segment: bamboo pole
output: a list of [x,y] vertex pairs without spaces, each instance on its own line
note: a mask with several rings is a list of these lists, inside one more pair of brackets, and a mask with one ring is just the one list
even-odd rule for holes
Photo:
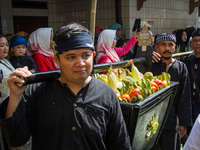
[[172,55],[173,58],[178,57],[185,56],[190,54],[194,51],[190,51],[186,52],[176,53]]
[[92,39],[94,44],[95,32],[95,28],[96,14],[96,10],[97,0],[92,0],[91,6],[91,10],[90,25],[90,30],[92,34]]

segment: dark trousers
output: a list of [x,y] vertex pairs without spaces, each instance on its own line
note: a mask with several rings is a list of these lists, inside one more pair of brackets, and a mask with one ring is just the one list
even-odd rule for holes
[[161,150],[176,150],[177,142],[177,131],[175,130],[167,130],[163,129],[163,130],[159,139],[159,140],[158,144]]

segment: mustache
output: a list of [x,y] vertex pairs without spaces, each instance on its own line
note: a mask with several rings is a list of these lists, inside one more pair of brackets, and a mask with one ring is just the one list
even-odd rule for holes
[[171,53],[170,51],[169,51],[164,51],[163,54],[168,53],[172,54]]

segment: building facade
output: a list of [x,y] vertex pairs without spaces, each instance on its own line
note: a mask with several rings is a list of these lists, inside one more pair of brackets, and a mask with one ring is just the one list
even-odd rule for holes
[[[96,15],[96,25],[104,29],[108,27],[111,23],[120,22],[123,26],[123,31],[128,39],[132,36],[132,29],[134,22],[136,18],[141,18],[143,23],[148,23],[154,35],[165,32],[172,33],[174,30],[182,28],[191,27],[197,28],[199,23],[198,17],[199,8],[195,7],[193,12],[190,15],[189,10],[189,6],[190,0],[141,0],[143,3],[140,4],[140,11],[138,7],[139,0],[97,0]],[[64,25],[70,22],[78,22],[82,24],[86,27],[90,29],[91,0],[0,0],[0,31],[4,34],[11,35],[19,31],[25,31],[29,33],[33,31],[39,27],[44,27],[48,26],[53,28],[54,32],[59,28]]]

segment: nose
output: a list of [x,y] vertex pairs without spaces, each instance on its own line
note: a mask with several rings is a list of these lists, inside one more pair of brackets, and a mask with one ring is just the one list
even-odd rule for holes
[[168,46],[167,44],[166,49],[169,50],[169,45]]
[[76,62],[76,66],[84,66],[85,64],[84,59],[81,57],[77,57]]
[[4,49],[9,49],[9,46],[5,44],[4,47]]

